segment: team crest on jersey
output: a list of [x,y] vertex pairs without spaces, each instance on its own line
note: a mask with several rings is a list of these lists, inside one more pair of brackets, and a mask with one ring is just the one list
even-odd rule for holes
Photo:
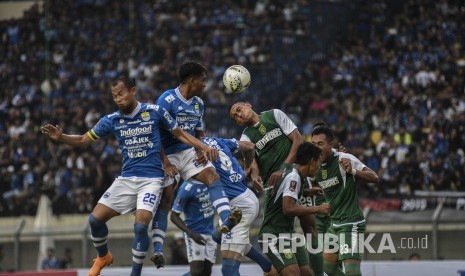
[[290,250],[292,249],[285,249],[284,248],[283,253],[286,259],[291,259],[293,255],[292,251]]
[[295,192],[297,184],[297,182],[293,180],[290,182],[289,190],[293,192]]
[[200,112],[200,107],[198,103],[197,102],[194,106],[195,112],[198,113]]
[[150,120],[150,116],[149,112],[146,111],[141,113],[141,117],[143,121],[147,121]]
[[322,170],[321,173],[323,179],[326,179],[327,177],[327,170]]
[[263,136],[266,132],[266,127],[264,125],[260,125],[258,131],[259,129],[259,131]]

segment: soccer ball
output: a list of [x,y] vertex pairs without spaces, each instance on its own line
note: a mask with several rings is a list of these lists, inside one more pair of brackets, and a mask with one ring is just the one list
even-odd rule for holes
[[251,77],[249,72],[244,66],[240,65],[232,65],[224,72],[223,77],[223,83],[226,88],[228,92],[237,93],[241,93],[247,89],[250,85],[251,81]]

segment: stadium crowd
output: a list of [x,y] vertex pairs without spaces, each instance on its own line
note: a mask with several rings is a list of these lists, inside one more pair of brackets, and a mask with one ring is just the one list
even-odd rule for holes
[[[225,94],[221,82],[222,74],[229,64],[241,64],[248,67],[279,68],[272,51],[273,39],[275,33],[305,37],[324,33],[331,20],[311,22],[309,16],[318,13],[305,1],[296,0],[290,1],[253,0],[249,1],[163,1],[49,0],[43,6],[35,5],[19,19],[0,21],[0,173],[0,215],[35,214],[39,194],[46,193],[51,197],[55,214],[80,212],[87,213],[120,170],[121,163],[115,139],[93,144],[89,149],[76,149],[48,142],[38,129],[51,118],[59,118],[49,123],[60,125],[67,133],[84,133],[94,125],[101,116],[116,109],[111,97],[108,80],[124,72],[135,80],[141,101],[154,102],[163,91],[177,85],[176,66],[188,59],[197,60],[210,69],[209,82],[205,93],[207,134],[218,135],[218,130],[212,128],[217,115],[208,117],[209,106],[227,106],[235,98]],[[464,8],[460,1],[393,1],[401,5],[389,5],[384,1],[359,1],[351,3],[356,9],[349,24],[339,27],[337,36],[327,41],[329,46],[317,53],[312,53],[295,65],[299,73],[285,82],[290,83],[290,91],[267,91],[267,87],[256,87],[258,95],[280,93],[278,97],[262,97],[257,103],[282,109],[295,120],[303,135],[310,135],[314,122],[322,120],[337,130],[339,139],[347,149],[380,175],[382,182],[377,186],[365,186],[368,196],[392,194],[411,194],[415,190],[465,190],[465,110],[464,71],[465,65]],[[264,82],[273,82],[275,78],[267,76]]]

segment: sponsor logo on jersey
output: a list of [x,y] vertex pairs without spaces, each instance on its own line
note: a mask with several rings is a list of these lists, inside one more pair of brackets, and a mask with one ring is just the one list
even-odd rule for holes
[[168,95],[165,99],[166,102],[171,103],[174,99],[175,101],[175,97],[172,95]]
[[176,108],[180,111],[183,110],[182,106],[178,106],[178,108]]
[[127,124],[136,124],[141,123],[141,120],[138,119],[138,120],[128,122]]
[[284,134],[280,128],[276,128],[265,134],[263,138],[258,141],[255,145],[255,147],[259,150],[263,149],[269,141],[273,140],[273,139],[282,135]]
[[321,173],[323,179],[326,179],[327,177],[327,170],[322,170]]
[[191,187],[192,189],[192,183],[191,185],[190,183],[186,185],[185,188],[186,191],[190,191]]
[[297,184],[297,182],[293,180],[290,182],[289,190],[293,192],[295,192]]
[[156,111],[158,111],[159,107],[158,105],[152,104],[148,104],[146,107],[146,109],[152,109]]
[[261,124],[259,127],[259,129],[258,129],[261,134],[264,135],[265,135],[266,131],[266,127],[265,126]]
[[178,123],[182,123],[188,121],[198,120],[200,118],[197,116],[191,116],[187,115],[181,116],[177,115],[179,116],[176,116],[176,120]]
[[326,189],[328,188],[339,184],[339,181],[337,177],[333,177],[327,180],[320,181],[319,184],[322,189]]
[[143,121],[147,121],[150,120],[150,113],[146,111],[141,113],[141,117]]
[[150,126],[142,127],[138,127],[130,129],[124,130],[120,130],[120,136],[123,137],[134,136],[144,134],[150,134],[152,131],[152,125],[148,125]]

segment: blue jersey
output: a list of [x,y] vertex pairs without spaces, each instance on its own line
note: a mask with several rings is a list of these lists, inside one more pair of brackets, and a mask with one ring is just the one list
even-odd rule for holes
[[[167,90],[161,95],[157,101],[157,104],[167,110],[171,116],[176,120],[179,127],[193,136],[195,136],[195,130],[203,130],[203,122],[202,120],[204,112],[204,106],[203,102],[200,98],[195,96],[188,100],[187,100],[180,94],[179,87],[175,89]],[[191,148],[192,147],[183,143],[175,137],[166,129],[162,129],[160,132],[163,146],[167,155],[172,154]]]
[[180,213],[184,212],[184,220],[187,227],[192,231],[201,234],[211,235],[213,229],[214,209],[209,194],[207,185],[188,182],[184,182],[179,189],[175,200],[172,209],[175,213]]
[[136,109],[129,115],[122,114],[118,111],[101,118],[94,128],[87,133],[92,140],[96,140],[100,138],[113,133],[117,140],[123,157],[123,162],[121,176],[126,177],[164,177],[160,152],[160,125],[167,129],[172,130],[177,127],[176,121],[171,117],[167,111],[157,105],[141,103],[138,103]]
[[238,143],[236,139],[208,138],[203,138],[202,142],[219,151],[219,157],[213,164],[221,179],[223,186],[223,188],[229,200],[233,199],[247,190],[247,186],[244,172],[237,160],[233,155],[233,153],[237,152],[239,147]]

